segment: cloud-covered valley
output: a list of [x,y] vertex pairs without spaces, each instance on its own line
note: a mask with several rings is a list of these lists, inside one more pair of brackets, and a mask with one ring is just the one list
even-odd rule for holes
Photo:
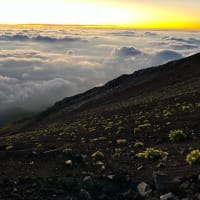
[[95,86],[101,85],[110,80],[124,73],[131,73],[139,69],[157,65],[195,53],[200,51],[200,36],[199,32],[173,31],[147,31],[107,29],[67,29],[26,29],[0,30],[0,112],[13,108],[22,108],[28,110],[41,110],[64,98],[86,90]]

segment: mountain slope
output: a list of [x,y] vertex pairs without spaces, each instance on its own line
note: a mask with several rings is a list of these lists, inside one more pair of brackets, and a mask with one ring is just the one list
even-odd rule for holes
[[[170,89],[174,92],[174,96],[176,95],[175,88],[172,87],[182,83],[186,85],[189,80],[196,81],[196,85],[198,84],[200,73],[199,61],[200,59],[200,54],[197,54],[190,57],[175,61],[170,62],[161,66],[149,68],[134,72],[133,74],[127,75],[123,75],[109,82],[103,86],[94,88],[81,94],[66,98],[61,101],[57,103],[52,107],[46,111],[40,114],[36,120],[37,121],[41,122],[49,119],[56,120],[64,114],[66,116],[80,109],[84,110],[84,106],[87,109],[93,107],[97,107],[100,105],[108,103],[113,103],[119,101],[119,97],[122,100],[132,97],[132,98],[137,97],[149,96],[153,92],[159,92],[163,90],[167,90],[167,88],[171,87]],[[185,91],[186,93],[191,91]],[[184,90],[184,85],[182,89]]]
[[[84,93],[64,99],[42,113],[33,118],[23,127],[0,136],[0,178],[7,180],[11,180],[11,184],[15,180],[24,180],[33,190],[31,194],[28,188],[18,193],[23,200],[25,192],[27,199],[33,199],[33,194],[41,196],[34,199],[53,199],[52,194],[56,194],[56,199],[64,199],[69,193],[77,196],[86,179],[95,187],[85,186],[95,197],[104,193],[111,196],[103,199],[127,199],[116,195],[120,192],[128,192],[123,188],[128,176],[131,181],[124,187],[128,190],[138,181],[147,181],[151,183],[153,171],[161,171],[172,177],[181,176],[185,180],[182,176],[200,173],[200,163],[192,165],[185,161],[187,156],[193,149],[199,149],[200,137],[200,53],[186,58],[168,63],[164,65],[141,70],[130,75],[124,75],[107,83],[103,87],[94,88]],[[138,157],[138,153],[144,152],[148,147],[163,151],[169,155],[162,158],[144,159]],[[182,140],[172,142],[169,137],[170,131],[176,134],[177,130],[185,135]],[[106,192],[104,185],[112,187],[110,193]],[[112,176],[117,177],[116,182],[111,182]],[[2,189],[2,194],[9,190]],[[84,199],[79,196],[74,199]],[[142,199],[133,197],[128,199]],[[7,197],[1,199],[9,199],[9,194]],[[14,196],[13,191],[12,185],[11,189]]]

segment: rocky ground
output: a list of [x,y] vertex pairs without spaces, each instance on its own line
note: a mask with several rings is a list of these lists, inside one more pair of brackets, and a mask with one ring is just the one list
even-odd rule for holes
[[96,177],[92,174],[84,174],[82,179],[75,177],[50,177],[45,179],[39,178],[23,178],[16,180],[3,179],[0,183],[0,199],[4,199],[27,200],[27,199],[36,200],[44,199],[49,200],[76,200],[80,199],[85,200],[90,200],[94,199],[101,200],[120,200],[122,199],[127,200],[138,199],[158,200],[156,199],[165,200],[200,200],[200,175],[185,176],[181,177],[179,176],[172,179],[168,176],[160,172],[154,172],[151,179],[147,182],[140,182],[136,181],[130,176],[125,174],[111,175],[99,177]]

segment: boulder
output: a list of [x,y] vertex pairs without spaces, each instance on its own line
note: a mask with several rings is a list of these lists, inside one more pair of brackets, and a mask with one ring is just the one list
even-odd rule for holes
[[159,172],[153,172],[153,177],[156,188],[156,190],[157,190],[161,192],[168,192],[177,191],[178,187],[177,186],[166,174]]

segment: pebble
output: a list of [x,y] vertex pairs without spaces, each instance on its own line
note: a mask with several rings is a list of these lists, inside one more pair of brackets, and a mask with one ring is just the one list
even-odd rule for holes
[[188,181],[186,181],[184,182],[180,185],[181,190],[182,189],[188,189],[190,187],[191,183]]
[[67,166],[72,168],[73,167],[73,163],[72,160],[66,160],[65,163]]
[[93,182],[93,180],[91,176],[87,176],[83,178],[83,183],[87,183],[92,184]]
[[80,196],[81,196],[83,200],[92,200],[92,198],[89,192],[83,189],[81,189],[80,192]]
[[197,200],[200,200],[200,193],[198,193],[196,194]]
[[174,194],[170,192],[170,193],[165,194],[161,196],[160,195],[160,200],[175,200],[176,199]]
[[150,185],[144,182],[142,182],[138,184],[137,189],[140,195],[144,197],[146,197],[150,196],[151,192],[152,194],[152,188],[151,190]]

